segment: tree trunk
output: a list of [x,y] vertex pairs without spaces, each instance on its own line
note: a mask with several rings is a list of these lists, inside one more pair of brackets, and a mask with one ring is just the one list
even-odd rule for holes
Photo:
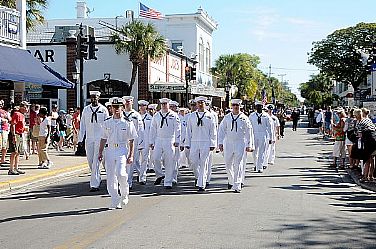
[[127,94],[128,95],[130,96],[132,91],[133,86],[136,80],[138,69],[138,63],[136,62],[132,62],[132,72],[130,84],[128,89]]

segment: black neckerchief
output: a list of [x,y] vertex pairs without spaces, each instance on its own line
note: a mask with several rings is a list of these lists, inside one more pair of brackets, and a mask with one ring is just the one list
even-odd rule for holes
[[261,112],[259,116],[257,112],[256,113],[256,117],[257,115],[258,120],[257,120],[259,125],[261,125],[261,120],[262,114]]
[[91,112],[92,110],[91,123],[92,123],[94,122],[94,118],[96,123],[98,123],[98,120],[97,113],[100,107],[99,105],[98,108],[94,111],[92,107],[93,106],[90,106]]
[[238,118],[242,115],[241,114],[240,112],[237,117],[234,119],[233,113],[231,113],[232,123],[231,127],[231,131],[233,131],[234,125],[235,123],[235,130],[237,133],[238,125],[237,127],[237,122]]
[[162,128],[164,123],[164,121],[166,121],[166,125],[168,126],[167,117],[170,113],[171,112],[167,112],[165,116],[163,116],[162,112],[159,112],[160,115],[162,119],[161,120],[160,128]]
[[145,124],[145,120],[147,116],[147,113],[145,113],[145,115],[142,120],[144,129],[144,131],[146,127]]
[[130,119],[130,117],[134,112],[135,111],[131,111],[128,115],[124,112],[124,116],[127,121],[130,121],[129,117]]
[[203,119],[205,115],[205,110],[202,116],[200,117],[199,118],[199,113],[197,110],[196,114],[197,118],[197,126],[201,126],[199,125],[203,126]]

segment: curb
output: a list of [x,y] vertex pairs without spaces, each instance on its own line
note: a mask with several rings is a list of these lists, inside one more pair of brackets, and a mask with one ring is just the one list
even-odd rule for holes
[[45,181],[53,178],[58,176],[69,175],[77,172],[77,173],[88,169],[88,165],[89,164],[86,163],[82,164],[69,167],[52,170],[44,173],[31,176],[28,176],[8,181],[0,182],[0,193],[6,192],[18,189],[35,183]]
[[353,170],[351,170],[347,168],[348,169],[345,169],[348,174],[357,185],[362,187],[363,188],[371,191],[376,192],[376,184],[374,183],[361,182],[359,177],[357,173]]

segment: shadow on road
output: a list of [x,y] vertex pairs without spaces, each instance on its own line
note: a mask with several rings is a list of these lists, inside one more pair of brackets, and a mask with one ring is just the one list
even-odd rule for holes
[[87,215],[106,211],[110,210],[107,208],[98,208],[94,209],[76,210],[72,211],[58,212],[47,213],[37,214],[12,217],[0,220],[0,224],[3,223],[20,220],[32,220],[37,219],[52,218],[57,217],[76,216]]

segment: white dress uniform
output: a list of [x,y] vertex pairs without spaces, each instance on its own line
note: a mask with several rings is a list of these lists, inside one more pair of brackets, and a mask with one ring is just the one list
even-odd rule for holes
[[200,112],[196,111],[188,116],[187,123],[186,146],[190,148],[189,156],[193,169],[194,174],[197,181],[197,186],[200,188],[205,189],[207,180],[209,157],[210,151],[210,147],[216,147],[217,141],[217,131],[214,119],[210,112],[205,110],[204,112]]
[[[123,117],[116,119],[111,117],[104,122],[103,129],[102,139],[106,139],[105,161],[107,166],[106,170],[107,178],[107,190],[111,197],[112,201],[111,207],[117,207],[121,201],[129,197],[129,186],[127,180],[128,175],[127,172],[127,167],[126,163],[129,150],[128,146],[129,140],[136,139],[137,137],[137,133],[133,123],[128,121]],[[119,191],[118,187],[120,187],[120,197],[119,195]]]
[[[209,183],[211,179],[212,172],[213,158],[213,154],[216,152],[214,151],[210,151],[209,154],[208,170],[207,181]],[[209,108],[210,113],[213,117],[215,124],[217,130],[218,130],[219,122],[218,114],[213,110]]]
[[272,130],[274,133],[274,139],[272,142],[272,144],[269,144],[268,149],[268,160],[267,162],[272,165],[274,165],[275,161],[276,149],[277,131],[279,130],[280,126],[280,124],[278,118],[274,115],[273,114],[268,116],[272,117],[271,118],[273,122],[272,123],[273,125]]
[[263,166],[267,160],[267,151],[269,140],[273,140],[272,135],[273,134],[272,129],[272,121],[270,117],[267,113],[261,112],[263,113],[252,112],[249,118],[251,122],[254,134],[255,148],[253,155],[254,159],[254,163],[257,171],[263,172]]
[[[153,155],[154,166],[155,172],[157,178],[163,177],[165,175],[164,184],[165,187],[171,187],[172,185],[175,166],[174,154],[175,150],[174,143],[180,143],[181,134],[181,130],[180,123],[178,116],[175,112],[169,110],[166,114],[159,110],[153,117],[150,129],[149,138],[149,143],[154,146]],[[165,168],[165,174],[163,172],[161,162]]]
[[[181,125],[181,145],[179,146],[184,146],[186,130],[186,117],[188,116],[179,114],[178,115]],[[179,152],[179,157],[178,164],[180,167],[185,166],[189,165],[188,164],[187,153],[186,155],[185,148],[184,150]]]
[[146,176],[147,176],[146,172],[148,168],[149,162],[150,149],[149,142],[149,133],[152,120],[153,117],[148,113],[146,112],[145,114],[141,114],[144,132],[144,147],[141,151],[140,171],[139,175],[140,177],[140,182],[146,182]]
[[140,114],[136,111],[132,109],[131,111],[124,111],[123,113],[126,120],[133,123],[137,132],[138,137],[135,139],[134,144],[134,162],[128,168],[128,181],[129,187],[132,187],[133,181],[133,176],[134,170],[138,170],[137,171],[140,176],[140,155],[139,151],[143,149],[145,145],[144,140],[144,131],[142,119]]
[[99,188],[101,180],[100,173],[100,163],[98,159],[98,150],[100,143],[101,137],[101,133],[103,126],[104,121],[110,116],[106,107],[100,104],[98,106],[94,106],[91,104],[83,108],[80,123],[80,129],[79,131],[78,142],[82,142],[86,135],[85,142],[86,154],[89,166],[91,171],[90,186],[92,188]]
[[241,191],[241,184],[243,180],[243,160],[245,156],[247,146],[254,150],[254,144],[253,131],[251,123],[248,118],[245,114],[241,112],[237,115],[236,115],[231,112],[225,116],[221,123],[219,127],[218,136],[218,144],[222,144],[224,147],[224,156],[228,178],[228,183],[232,185],[232,189],[236,191]]

